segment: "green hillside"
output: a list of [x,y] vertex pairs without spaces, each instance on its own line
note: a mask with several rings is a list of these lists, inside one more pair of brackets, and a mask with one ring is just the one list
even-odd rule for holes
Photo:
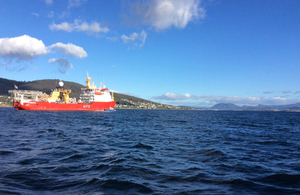
[[[18,90],[35,90],[44,92],[48,94],[51,94],[51,89],[55,89],[57,87],[60,80],[56,79],[39,80],[26,82],[20,81],[11,80],[0,78],[0,96],[8,96],[8,90],[14,90],[14,85],[18,86]],[[133,96],[125,95],[117,93],[114,93],[114,99],[117,103],[116,102],[116,107],[121,108],[130,108],[165,109],[182,109],[181,107],[177,107],[166,105],[164,105],[139,98]],[[64,89],[71,89],[70,97],[76,97],[77,100],[81,92],[81,88],[83,88],[86,86],[73,82],[64,81]]]
[[[56,79],[57,80],[38,80],[34,81],[26,82],[11,80],[0,78],[0,95],[8,95],[8,90],[12,90],[14,89],[14,85],[18,86],[19,91],[20,90],[35,90],[44,92],[50,95],[51,89],[55,89],[57,87],[60,80]],[[78,98],[80,94],[81,88],[85,87],[84,86],[73,82],[63,81],[64,83],[64,88],[73,90],[69,96]]]
[[[48,80],[38,80],[34,81],[26,82],[11,80],[0,78],[0,95],[9,95],[7,90],[14,90],[14,85],[17,85],[19,90],[35,90],[44,92],[48,94],[52,93],[51,92],[51,89],[55,89],[57,87],[60,80],[56,79],[57,80],[46,79]],[[81,88],[82,88],[86,87],[82,85],[74,82],[63,81],[64,83],[64,88],[66,89],[70,89],[73,91],[70,93],[70,97],[75,97],[78,99],[81,92]],[[146,100],[127,95],[120,94],[118,93],[114,93],[114,97],[115,101],[120,102],[124,99],[124,100],[136,102],[140,101],[141,102],[151,102]]]

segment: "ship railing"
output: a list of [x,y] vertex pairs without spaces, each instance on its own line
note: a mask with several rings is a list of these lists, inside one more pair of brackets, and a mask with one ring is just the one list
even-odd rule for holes
[[91,92],[100,91],[98,92],[109,91],[110,93],[110,90],[105,90],[97,88],[93,89],[81,88],[81,91],[87,91]]
[[76,103],[76,98],[75,97],[73,98],[69,98],[69,103]]
[[93,96],[95,94],[93,93],[86,93],[82,94],[79,95],[83,96]]
[[23,100],[37,100],[38,96],[44,95],[42,94],[44,93],[40,91],[26,90],[8,90],[9,94],[14,96],[14,100],[20,101]]
[[17,94],[32,94],[36,95],[36,94],[40,95],[44,93],[40,91],[28,90],[10,90],[7,92],[10,92],[8,93],[12,95]]

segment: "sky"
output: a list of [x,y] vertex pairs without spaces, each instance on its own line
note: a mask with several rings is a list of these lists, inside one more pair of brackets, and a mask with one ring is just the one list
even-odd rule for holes
[[165,104],[201,107],[209,107],[219,103],[232,103],[238,105],[280,105],[300,102],[300,0],[129,0],[1,0],[0,5],[0,77],[20,81],[29,81],[47,79],[57,79],[85,84],[86,72],[98,88],[101,81],[107,88],[113,91]]

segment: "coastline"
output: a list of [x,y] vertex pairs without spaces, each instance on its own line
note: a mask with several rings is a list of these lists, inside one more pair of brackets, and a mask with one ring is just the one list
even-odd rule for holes
[[0,104],[0,107],[13,107],[13,105],[4,104]]

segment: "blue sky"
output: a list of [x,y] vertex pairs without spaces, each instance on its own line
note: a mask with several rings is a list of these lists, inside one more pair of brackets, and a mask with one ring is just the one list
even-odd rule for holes
[[0,1],[0,77],[21,81],[30,81],[44,79],[59,79],[84,84],[87,70],[97,86],[102,82],[111,90],[166,104],[206,107],[219,103],[233,103],[238,105],[287,104],[300,102],[300,0],[294,0],[130,0],[33,0],[29,1],[17,0]]

